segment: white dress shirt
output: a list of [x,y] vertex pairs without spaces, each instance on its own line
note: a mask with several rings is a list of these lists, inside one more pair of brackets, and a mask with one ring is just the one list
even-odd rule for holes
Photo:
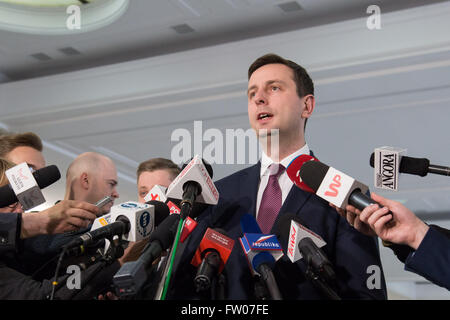
[[[269,157],[268,157],[263,150],[261,159],[260,182],[257,195],[256,214],[258,215],[263,193],[267,185],[269,179],[270,173],[269,167],[274,161]],[[293,183],[287,174],[286,169],[280,176],[278,181],[282,192],[282,204],[283,204],[293,185]],[[295,152],[284,158],[280,163],[286,168],[290,163],[294,159],[298,156],[302,154],[310,155],[310,149],[306,143],[304,146]]]

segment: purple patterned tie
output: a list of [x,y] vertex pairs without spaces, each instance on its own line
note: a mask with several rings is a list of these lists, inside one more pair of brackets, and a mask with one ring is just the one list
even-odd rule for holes
[[270,165],[270,176],[266,187],[263,193],[261,201],[257,218],[257,221],[261,229],[264,234],[269,234],[272,227],[281,208],[282,204],[282,192],[278,182],[279,177],[285,170],[284,165],[274,163]]

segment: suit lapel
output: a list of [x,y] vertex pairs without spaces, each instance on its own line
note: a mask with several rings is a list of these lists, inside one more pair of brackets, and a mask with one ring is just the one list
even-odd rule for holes
[[312,194],[304,191],[294,185],[293,185],[275,221],[273,227],[272,225],[271,233],[275,232],[274,227],[277,225],[278,221],[282,215],[288,213],[292,213],[298,215],[301,209],[307,201],[308,201]]
[[244,197],[248,197],[252,201],[249,213],[256,217],[256,208],[257,196],[260,179],[260,172],[261,164],[259,161],[257,164],[249,168],[246,172],[246,176],[243,176],[240,186],[240,195]]

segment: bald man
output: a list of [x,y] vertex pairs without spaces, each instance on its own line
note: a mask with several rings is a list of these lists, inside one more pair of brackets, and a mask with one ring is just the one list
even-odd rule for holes
[[[88,152],[78,155],[69,166],[66,175],[66,188],[64,200],[74,200],[83,201],[94,204],[106,196],[110,196],[114,199],[119,197],[116,187],[118,178],[116,168],[112,160],[106,156],[93,152]],[[55,255],[59,254],[61,247],[73,240],[76,237],[90,230],[91,224],[87,227],[74,232],[69,232],[57,235],[47,236],[41,236],[25,241],[25,246],[26,252],[23,257],[25,268],[21,270],[22,273],[29,274],[35,272],[37,268],[53,258]],[[54,272],[54,268],[52,264],[47,269],[41,272],[39,279],[43,279],[48,278],[51,274],[46,273],[47,271]],[[110,211],[113,201],[103,207],[98,212],[98,217]]]
[[[106,196],[110,196],[114,199],[120,197],[116,189],[118,182],[116,167],[111,159],[98,153],[92,152],[87,152],[78,156],[70,165],[66,174],[66,185],[65,200],[79,200],[88,202],[93,204],[100,200]],[[108,213],[115,202],[111,202],[100,209],[100,215]]]

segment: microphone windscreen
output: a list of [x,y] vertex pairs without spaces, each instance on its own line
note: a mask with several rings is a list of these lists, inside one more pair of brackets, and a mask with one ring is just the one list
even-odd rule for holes
[[280,244],[283,249],[285,250],[287,249],[289,237],[291,222],[295,217],[296,215],[293,213],[285,213],[280,216],[277,220],[274,229],[274,233],[277,237]]
[[330,167],[318,161],[309,161],[304,163],[300,170],[300,176],[302,180],[306,184],[316,193],[319,187],[326,175]]
[[[429,160],[425,158],[415,158],[406,156],[402,156],[400,163],[399,170],[400,173],[404,173],[422,176],[423,177],[427,175],[430,164]],[[370,166],[374,168],[374,153],[372,153],[370,157]]]
[[213,178],[213,170],[211,165],[202,158],[203,163],[211,179]]
[[180,220],[180,214],[173,214],[165,218],[161,223],[153,232],[150,237],[149,242],[155,241],[156,240],[160,242],[163,249],[164,250],[170,247],[176,234],[179,220]]
[[303,182],[299,175],[299,173],[301,169],[306,162],[313,161],[318,161],[318,159],[312,156],[304,154],[302,154],[297,157],[291,161],[289,165],[287,166],[286,171],[289,178],[293,181],[296,186],[305,191],[312,193],[314,193],[314,190],[313,190],[307,185]]
[[158,226],[166,217],[170,215],[170,211],[167,205],[163,202],[155,200],[151,200],[147,202],[146,203],[146,204],[153,205],[155,210],[155,226]]
[[428,159],[424,158],[415,158],[404,156],[401,159],[399,171],[402,173],[406,173],[411,174],[422,176],[422,177],[427,175],[430,162]]
[[255,255],[252,261],[252,265],[255,270],[258,270],[260,265],[264,263],[265,264],[269,265],[269,266],[272,270],[275,264],[275,260],[274,257],[270,253],[266,251],[262,251]]
[[300,217],[293,213],[285,213],[280,216],[277,220],[274,229],[275,233],[282,248],[286,251],[288,246],[289,237],[291,225],[291,221],[293,220],[298,223],[305,227],[307,227],[306,225]]
[[[61,176],[59,170],[56,165],[51,165],[40,169],[33,172],[33,175],[40,189],[42,189],[50,185],[59,180]],[[17,197],[9,184],[0,188],[0,208],[10,205],[18,201]]]
[[57,181],[61,178],[61,175],[59,170],[56,165],[51,165],[40,169],[33,172],[33,175],[39,187],[39,188],[43,189]]

